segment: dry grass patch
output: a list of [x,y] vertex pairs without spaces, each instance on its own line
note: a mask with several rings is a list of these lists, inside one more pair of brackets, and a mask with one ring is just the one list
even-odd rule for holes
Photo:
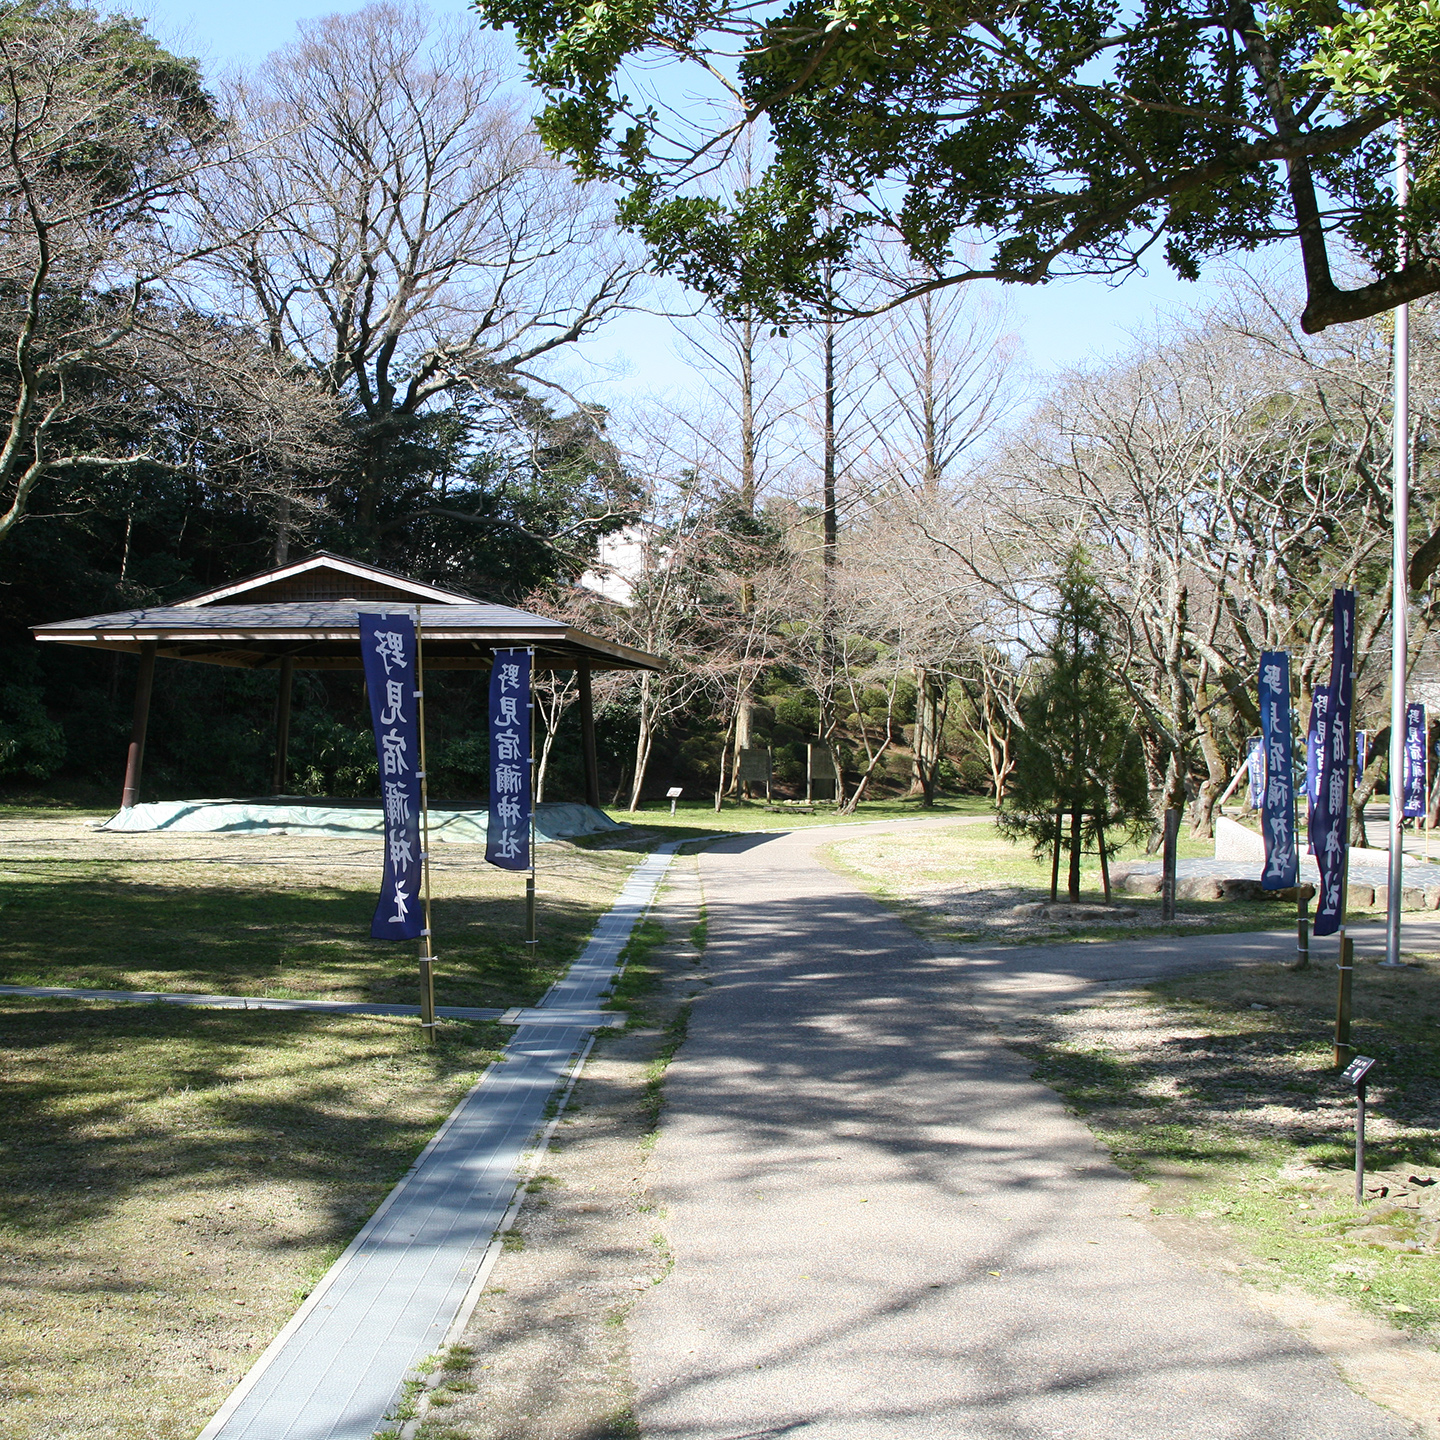
[[[69,814],[46,811],[24,816],[0,815],[0,983],[415,1003],[414,950],[368,938],[381,874],[379,840],[106,833]],[[437,998],[441,1004],[502,1007],[536,1000],[572,958],[638,857],[632,853],[592,851],[561,842],[539,846],[540,943],[531,957],[524,941],[523,878],[485,866],[482,847],[437,845],[432,874],[437,955]]]
[[[1286,924],[1291,917],[1286,908],[1267,902],[1182,902],[1176,926],[1161,926],[1159,898],[1114,893],[1114,903],[1138,911],[1137,918],[1098,922],[1058,922],[1014,913],[1016,905],[1049,899],[1050,867],[1034,859],[1029,847],[1008,841],[990,824],[969,823],[917,833],[876,835],[840,841],[822,852],[829,861],[899,913],[913,928],[934,939],[948,941],[1026,942],[1074,936],[1103,939],[1193,931],[1198,925],[1214,930],[1246,930]],[[1087,857],[1081,872],[1081,900],[1090,903],[1103,902],[1102,878],[1096,857]],[[1212,858],[1212,842],[1181,840],[1181,858]],[[1125,864],[1147,859],[1139,849],[1125,849],[1111,856],[1112,874]],[[1061,898],[1065,899],[1065,860],[1062,855]]]
[[0,1368],[6,1440],[192,1436],[415,1157],[437,1125],[505,1042],[501,1027],[449,1024],[434,1051],[421,1047],[413,1023],[292,1013],[216,1011],[7,999],[0,1002],[0,1062],[5,1078],[5,1131],[0,1156]]
[[[0,997],[0,1057],[5,1125],[0,1137],[0,1431],[7,1440],[175,1440],[195,1434],[509,1037],[500,1026],[442,1023],[440,1044],[423,1048],[414,1021],[283,1012],[215,1011]],[[0,814],[0,983],[414,1001],[416,950],[367,938],[380,873],[376,841],[98,834],[74,814]],[[503,1006],[533,1002],[573,958],[638,857],[555,844],[541,848],[541,947],[532,958],[523,943],[523,878],[491,870],[476,847],[443,847],[435,867],[438,996],[440,1003]]]

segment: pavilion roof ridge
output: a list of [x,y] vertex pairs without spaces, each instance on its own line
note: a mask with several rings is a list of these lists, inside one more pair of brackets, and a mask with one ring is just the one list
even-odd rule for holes
[[173,602],[167,608],[185,609],[217,606],[227,602],[244,604],[246,594],[317,571],[324,571],[384,586],[404,593],[416,603],[425,602],[452,605],[472,605],[489,603],[471,595],[421,582],[384,568],[320,549],[301,560],[248,575]]

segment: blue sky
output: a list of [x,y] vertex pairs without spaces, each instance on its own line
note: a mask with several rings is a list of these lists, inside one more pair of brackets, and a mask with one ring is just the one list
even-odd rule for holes
[[[1043,372],[1124,349],[1130,333],[1147,328],[1156,316],[1204,304],[1216,292],[1208,282],[1193,284],[1176,279],[1158,259],[1148,275],[1134,277],[1118,287],[1083,279],[1055,282],[1041,289],[1005,287],[1016,329],[1032,365]],[[198,56],[208,71],[254,62],[295,37],[297,22],[323,14],[360,9],[364,0],[302,0],[252,0],[244,5],[228,0],[206,6],[183,0],[151,0],[136,5],[162,43],[181,53]],[[679,367],[668,322],[648,316],[635,316],[620,320],[589,346],[589,354],[612,379],[600,381],[600,389],[633,392],[650,386],[672,388]],[[464,0],[428,0],[433,12],[461,15],[469,10]]]
[[[294,38],[298,21],[331,13],[349,12],[363,8],[363,0],[339,0],[339,4],[313,0],[298,4],[280,0],[250,0],[243,4],[230,0],[204,5],[184,0],[135,0],[132,5],[115,0],[115,9],[132,9],[149,20],[151,30],[166,44],[180,53],[196,56],[209,65],[255,61]],[[429,0],[429,8],[436,13],[466,13],[467,7],[462,0]]]

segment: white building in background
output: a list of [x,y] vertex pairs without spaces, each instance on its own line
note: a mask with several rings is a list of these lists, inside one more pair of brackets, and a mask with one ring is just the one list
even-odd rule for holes
[[[631,604],[635,587],[643,576],[646,568],[645,527],[637,525],[603,537],[599,544],[595,567],[581,574],[579,584],[616,604],[627,606]],[[651,562],[664,558],[651,555]]]

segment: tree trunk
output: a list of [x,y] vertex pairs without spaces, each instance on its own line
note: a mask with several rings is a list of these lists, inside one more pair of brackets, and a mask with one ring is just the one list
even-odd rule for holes
[[844,804],[845,798],[845,787],[842,758],[838,746],[832,743],[827,743],[827,750],[831,757],[834,770],[835,802],[838,807]]
[[547,768],[554,740],[554,730],[546,727],[542,740],[540,754],[536,768],[535,791],[535,805],[543,803]]
[[638,810],[646,776],[653,738],[653,720],[650,703],[650,676],[647,672],[641,679],[637,737],[634,774],[628,810],[633,813]]
[[[757,495],[758,438],[756,428],[754,389],[754,370],[756,323],[748,306],[742,316],[739,327],[740,395],[741,509],[748,516],[754,517]],[[735,776],[732,783],[738,794],[750,797],[750,782],[739,782],[740,752],[753,744],[753,684],[747,680],[739,693],[735,727]],[[754,605],[754,585],[747,576],[740,586],[740,610],[742,615],[749,615]]]
[[291,501],[289,495],[280,498],[277,510],[275,536],[273,551],[273,563],[277,567],[287,564],[290,539],[291,515]]
[[986,682],[982,687],[987,753],[997,810],[1003,801],[1008,778],[1014,766],[1011,750],[1011,735],[1009,718]]
[[1055,831],[1052,856],[1052,869],[1050,889],[1050,903],[1055,903],[1058,898],[1058,883],[1061,847],[1062,843],[1064,814],[1063,809],[1057,809],[1055,817]]
[[1356,848],[1370,848],[1365,823],[1364,808],[1373,797],[1378,784],[1380,766],[1377,762],[1388,756],[1390,729],[1388,725],[1378,730],[1371,739],[1366,772],[1357,772],[1352,792],[1352,802],[1351,845]]
[[867,764],[867,768],[860,777],[855,790],[848,801],[842,808],[843,813],[854,813],[878,765],[888,751],[891,743],[888,737],[879,745]]
[[[827,690],[834,691],[836,668],[833,623],[834,571],[838,558],[838,536],[836,503],[837,439],[835,425],[836,401],[835,346],[835,323],[827,318],[823,328],[823,385],[822,551],[822,644]],[[843,804],[845,794],[842,763],[834,737],[837,722],[832,697],[822,703],[821,712],[824,739],[834,767],[835,803]]]
[[1100,824],[1097,816],[1097,841],[1102,880],[1104,899],[1105,904],[1110,905],[1112,898],[1112,892],[1103,824]]
[[1080,894],[1081,838],[1082,816],[1079,807],[1070,811],[1070,848],[1067,886],[1070,903],[1079,903]]
[[[733,725],[734,745],[734,772],[729,786],[739,795],[748,798],[750,794],[750,781],[739,782],[741,751],[752,746],[754,704],[751,684],[747,682],[739,693]],[[745,599],[742,592],[742,607]]]
[[[373,547],[377,523],[377,511],[383,488],[383,479],[388,437],[372,432],[364,444],[360,469],[356,513],[354,527],[359,537],[362,549],[367,552]],[[384,421],[372,427],[377,431],[384,429]]]
[[715,813],[721,812],[723,799],[727,789],[726,776],[727,758],[730,752],[732,733],[738,733],[740,711],[737,709],[732,716],[727,728],[720,752],[719,782],[715,792]]
[[1188,590],[1182,585],[1178,591],[1175,609],[1175,622],[1167,639],[1166,664],[1174,742],[1167,762],[1163,794],[1161,798],[1161,813],[1169,809],[1183,810],[1186,802],[1186,781],[1189,765],[1185,747],[1191,726],[1189,711],[1189,687],[1184,676],[1182,638],[1187,619]]
[[1193,838],[1208,839],[1214,836],[1214,811],[1219,798],[1223,794],[1229,779],[1214,728],[1209,707],[1205,706],[1205,684],[1203,672],[1196,689],[1197,708],[1201,711],[1198,734],[1201,751],[1208,772],[1196,795],[1193,807],[1191,833]]
[[826,320],[823,332],[823,367],[824,373],[823,424],[822,537],[824,567],[828,576],[838,557],[837,477],[836,389],[835,356],[836,327],[834,321]]
[[911,797],[919,796],[923,808],[933,808],[939,759],[939,705],[936,693],[938,679],[922,665],[914,666],[916,684],[916,717]]

